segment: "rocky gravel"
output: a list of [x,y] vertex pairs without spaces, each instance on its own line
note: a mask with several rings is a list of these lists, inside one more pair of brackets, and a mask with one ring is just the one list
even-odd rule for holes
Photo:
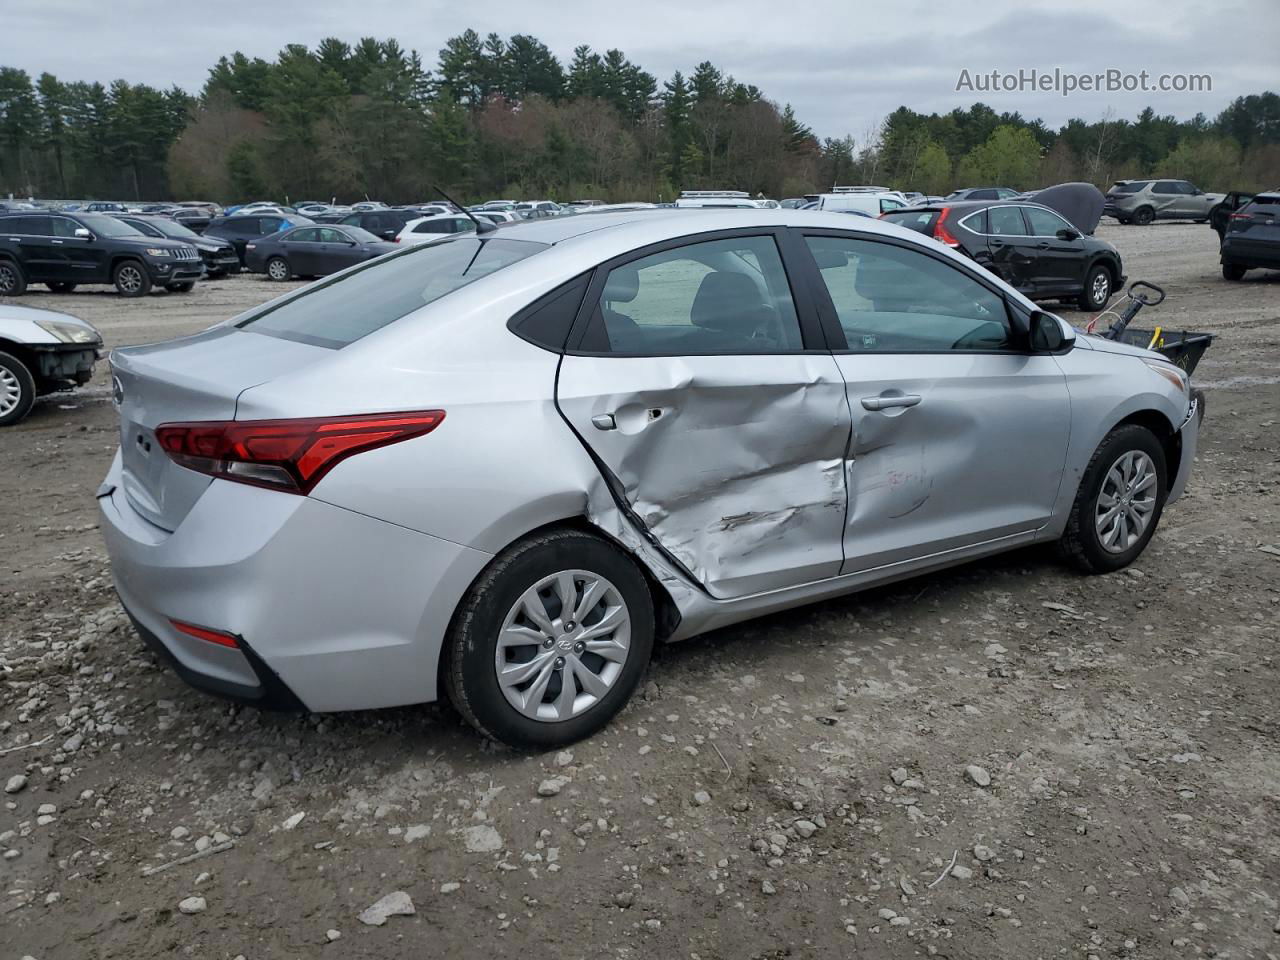
[[[1104,578],[1080,578],[1047,551],[1025,551],[760,620],[660,650],[635,701],[595,738],[544,755],[512,752],[477,738],[446,705],[333,715],[266,714],[191,691],[144,650],[114,598],[92,499],[116,442],[103,367],[88,391],[44,401],[23,425],[0,432],[0,928],[5,957],[418,958],[422,956],[744,958],[912,957],[1261,958],[1280,956],[1280,723],[1277,719],[1280,570],[1280,538],[1280,273],[1259,273],[1236,285],[1219,279],[1212,232],[1195,224],[1101,229],[1122,251],[1129,274],[1166,285],[1170,299],[1149,320],[1219,334],[1197,377],[1208,389],[1208,415],[1192,487],[1134,569]],[[278,292],[282,287],[245,276],[131,302],[91,288],[68,295],[33,293],[23,304],[65,310],[99,323],[111,346],[190,333]]]

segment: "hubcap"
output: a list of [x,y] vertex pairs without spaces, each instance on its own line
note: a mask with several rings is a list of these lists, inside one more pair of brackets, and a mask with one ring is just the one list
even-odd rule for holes
[[499,686],[508,702],[522,715],[543,722],[564,721],[591,709],[607,694],[621,676],[629,651],[631,622],[628,607],[615,586],[605,578],[585,570],[566,570],[547,576],[525,591],[506,615],[495,652],[495,668]]
[[0,267],[0,293],[10,293],[16,286],[16,277],[11,267]]
[[1106,551],[1117,554],[1125,552],[1142,538],[1155,511],[1157,475],[1153,461],[1144,451],[1132,450],[1119,457],[1108,471],[1098,496],[1095,512],[1095,525],[1099,541]]
[[286,268],[282,262],[277,260],[272,262],[270,266],[270,273],[273,279],[281,280],[285,278]]
[[133,292],[141,288],[142,280],[141,275],[137,268],[129,266],[121,268],[118,274],[118,279],[121,287],[128,292]]
[[21,386],[16,376],[8,369],[0,366],[0,416],[5,416],[16,409],[21,398]]
[[1099,272],[1093,282],[1092,289],[1093,299],[1096,304],[1101,305],[1105,304],[1109,291],[1109,278],[1105,272]]

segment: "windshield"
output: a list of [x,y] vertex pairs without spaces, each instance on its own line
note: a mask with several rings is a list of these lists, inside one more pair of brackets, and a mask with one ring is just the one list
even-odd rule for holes
[[84,214],[79,217],[83,224],[97,235],[109,237],[140,236],[144,235],[134,227],[112,217],[92,214]]
[[177,222],[167,221],[155,221],[152,225],[167,237],[186,240],[194,239],[198,239],[198,234]]
[[327,281],[314,284],[287,301],[270,306],[238,324],[240,329],[329,348],[339,349],[456,290],[547,248],[546,244],[495,238],[481,239],[473,236],[417,246],[372,261]]

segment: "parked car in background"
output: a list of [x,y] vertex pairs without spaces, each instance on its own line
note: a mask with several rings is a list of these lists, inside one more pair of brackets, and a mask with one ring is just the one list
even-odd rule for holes
[[338,711],[433,701],[445,690],[458,711],[489,738],[546,749],[591,735],[620,711],[641,681],[655,645],[1025,545],[1057,543],[1079,569],[1097,574],[1121,570],[1141,555],[1192,473],[1203,409],[1182,371],[1156,352],[1078,333],[975,264],[923,236],[871,219],[772,210],[687,210],[550,219],[396,252],[190,338],[113,351],[122,442],[96,498],[116,590],[141,635],[190,682],[257,705]]
[[808,201],[803,197],[797,198],[787,198],[780,201],[780,208],[785,209],[795,209],[802,208]]
[[521,221],[525,218],[513,211],[475,211],[473,215],[479,219],[488,221],[497,225]]
[[1222,202],[1224,195],[1206,193],[1187,180],[1142,179],[1116,181],[1107,192],[1104,213],[1125,224],[1147,225],[1158,219],[1207,221],[1213,207]]
[[96,201],[89,203],[82,208],[82,212],[91,213],[122,213],[127,212],[125,205],[120,203]]
[[1280,270],[1280,187],[1275,190],[1258,194],[1244,206],[1230,215],[1221,246],[1220,255],[1224,279],[1242,280],[1247,270],[1261,268]]
[[76,213],[24,213],[0,215],[0,296],[20,296],[31,282],[43,283],[56,292],[69,292],[81,284],[114,284],[120,294],[130,297],[144,296],[157,284],[173,292],[188,293],[205,272],[199,253],[191,244],[146,236],[111,215]]
[[806,198],[813,204],[813,208],[834,212],[855,212],[874,217],[895,210],[904,208],[909,205],[900,194],[892,191],[877,192],[860,190],[834,193],[817,194]]
[[947,202],[952,202],[964,200],[1004,200],[1017,198],[1020,192],[1011,188],[1003,187],[972,187],[958,189],[942,198]]
[[213,221],[204,232],[205,236],[221,238],[230,242],[235,248],[243,266],[245,262],[245,247],[248,242],[273,234],[290,227],[311,224],[311,220],[300,215],[287,216],[275,213],[247,214],[238,213]]
[[683,209],[720,208],[758,209],[762,205],[745,191],[726,190],[684,190],[675,201],[675,207]]
[[343,225],[358,227],[383,240],[394,241],[407,223],[422,218],[423,214],[413,209],[389,208],[375,208],[350,213],[335,221]]
[[253,272],[265,273],[270,280],[283,281],[295,276],[312,277],[331,274],[398,249],[397,245],[354,226],[306,225],[247,242],[245,259],[247,268]]
[[515,204],[514,211],[525,219],[534,219],[557,215],[561,209],[559,204],[545,200],[537,201],[523,201]]
[[190,244],[199,251],[207,276],[216,277],[239,272],[241,268],[238,255],[234,247],[229,241],[214,237],[204,237],[190,230],[179,222],[166,217],[135,214],[114,214],[115,218],[127,224],[146,236],[166,238]]
[[1249,203],[1255,196],[1254,192],[1232,191],[1225,194],[1222,201],[1212,207],[1209,216],[1209,223],[1211,227],[1219,236],[1220,243],[1224,237],[1231,214]]
[[396,240],[398,244],[413,245],[431,243],[455,234],[472,232],[476,231],[476,224],[470,217],[460,214],[446,214],[422,218],[408,222],[401,231]]
[[918,206],[889,213],[881,218],[930,237],[974,260],[1026,296],[1036,300],[1069,300],[1084,310],[1095,312],[1102,310],[1114,292],[1122,287],[1125,277],[1121,256],[1113,245],[1083,232],[1089,225],[1075,226],[1054,209],[1032,202],[985,201],[946,202],[942,204]]
[[83,385],[91,379],[95,362],[102,356],[103,341],[97,330],[87,322],[66,314],[0,303],[0,427],[11,426],[26,417],[38,396]]
[[197,234],[202,233],[214,219],[213,215],[207,208],[185,207],[173,211],[170,215],[173,220]]

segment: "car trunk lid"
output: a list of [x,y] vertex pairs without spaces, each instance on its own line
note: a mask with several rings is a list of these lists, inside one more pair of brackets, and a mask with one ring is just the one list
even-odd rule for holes
[[167,531],[175,530],[212,479],[175,464],[156,441],[154,429],[162,423],[234,419],[239,395],[247,389],[332,354],[330,350],[298,342],[244,332],[232,327],[220,327],[190,338],[158,344],[118,349],[111,354],[113,396],[119,412],[123,491],[134,509],[149,522]]

